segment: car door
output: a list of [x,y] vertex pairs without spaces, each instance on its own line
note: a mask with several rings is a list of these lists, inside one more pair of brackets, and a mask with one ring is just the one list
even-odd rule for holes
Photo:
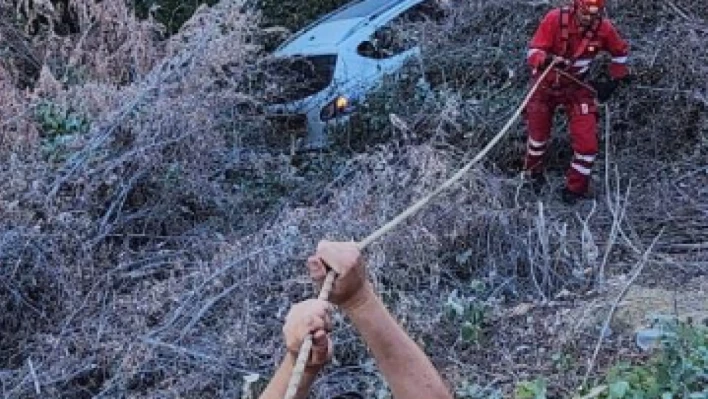
[[407,2],[410,6],[402,9],[394,10],[371,21],[371,26],[367,23],[364,28],[353,34],[340,49],[340,56],[338,68],[339,72],[336,88],[337,94],[347,95],[355,101],[364,97],[366,93],[381,83],[385,75],[395,74],[407,61],[421,56],[418,38],[414,33],[420,22],[438,20],[441,15],[437,0],[426,0],[417,2],[413,1]]
[[371,87],[372,83],[380,73],[381,68],[379,59],[368,54],[363,50],[370,37],[370,31],[357,34],[349,42],[352,44],[342,49],[340,56],[342,76],[343,78],[339,85],[343,93],[347,94],[354,98],[359,98]]

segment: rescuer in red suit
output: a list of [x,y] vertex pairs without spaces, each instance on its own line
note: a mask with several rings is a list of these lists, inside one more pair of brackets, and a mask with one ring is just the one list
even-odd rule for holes
[[[574,154],[566,176],[566,184],[561,193],[562,200],[571,204],[587,195],[593,164],[598,152],[597,124],[598,100],[605,103],[621,82],[629,80],[629,70],[626,65],[629,49],[628,44],[622,39],[613,25],[604,15],[605,0],[574,0],[572,5],[551,10],[543,19],[530,43],[527,57],[535,81],[555,59],[557,63],[541,84],[525,109],[528,137],[524,170],[536,186],[543,181],[544,157],[550,137],[554,112],[559,106],[563,106],[569,119],[571,144]],[[602,52],[608,52],[613,59],[609,67],[610,80],[603,82],[587,82],[586,79],[592,60]]]

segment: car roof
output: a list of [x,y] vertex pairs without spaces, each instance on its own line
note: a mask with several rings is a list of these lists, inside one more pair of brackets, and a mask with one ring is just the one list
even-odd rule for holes
[[336,46],[351,35],[360,25],[366,24],[382,14],[399,5],[409,3],[413,5],[424,0],[355,0],[336,10],[320,18],[302,29],[292,37],[278,47],[275,54],[288,55],[296,54],[307,48],[308,53],[318,48],[336,52]]

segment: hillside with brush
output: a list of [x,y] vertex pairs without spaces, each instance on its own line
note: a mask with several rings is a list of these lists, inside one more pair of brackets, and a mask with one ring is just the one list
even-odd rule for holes
[[[526,45],[544,14],[561,1],[447,1],[445,19],[418,23],[410,33],[420,39],[422,56],[368,98],[350,124],[336,132],[329,149],[301,154],[279,141],[279,130],[262,111],[277,88],[266,65],[275,44],[342,1],[196,1],[0,0],[0,394],[2,398],[257,398],[283,356],[282,323],[291,304],[317,296],[304,264],[320,240],[361,240],[440,185],[480,152],[513,115],[530,87]],[[579,395],[602,398],[708,398],[708,66],[708,3],[698,1],[608,0],[608,14],[631,45],[630,64],[636,78],[600,109],[600,156],[593,173],[593,199],[570,207],[557,198],[571,154],[565,117],[555,120],[546,187],[535,193],[520,176],[527,135],[522,121],[461,181],[364,251],[371,276],[386,305],[432,360],[458,398],[569,398]],[[390,398],[386,384],[356,333],[342,316],[334,330],[335,357],[314,386],[312,398],[328,398],[351,390],[376,399]],[[637,332],[653,331],[659,324],[670,331],[654,351],[640,348]],[[607,57],[590,71],[593,77],[604,73]]]

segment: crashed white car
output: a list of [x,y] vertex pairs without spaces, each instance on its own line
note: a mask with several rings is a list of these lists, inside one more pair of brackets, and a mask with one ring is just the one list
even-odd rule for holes
[[407,61],[420,56],[420,49],[414,39],[398,28],[414,23],[440,19],[445,14],[439,0],[358,0],[324,16],[300,31],[275,50],[271,62],[277,75],[289,77],[289,83],[281,85],[279,98],[273,100],[268,108],[272,120],[276,120],[281,131],[275,133],[285,135],[300,130],[303,137],[298,146],[301,150],[327,147],[328,130],[347,121],[359,102],[380,83],[385,75],[392,74],[402,68]]

